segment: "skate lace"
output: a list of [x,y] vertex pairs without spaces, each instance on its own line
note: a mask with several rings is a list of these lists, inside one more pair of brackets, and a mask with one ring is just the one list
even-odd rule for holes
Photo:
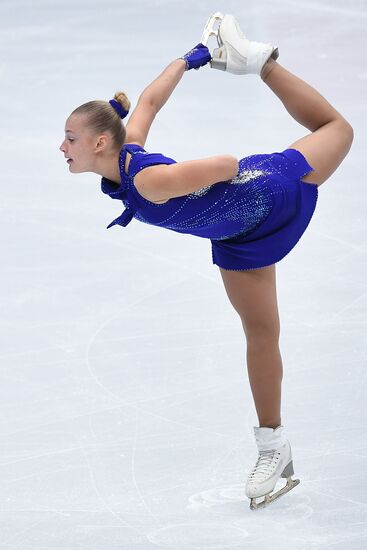
[[[275,470],[280,453],[275,450],[267,450],[263,451],[259,451],[259,456],[255,465],[249,477],[250,477],[251,481],[263,479],[267,477]],[[277,455],[276,457],[273,455]]]

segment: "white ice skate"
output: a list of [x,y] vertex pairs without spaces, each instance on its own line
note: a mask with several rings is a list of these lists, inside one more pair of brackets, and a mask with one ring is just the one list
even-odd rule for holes
[[[259,454],[258,460],[248,478],[245,491],[247,497],[251,499],[250,504],[250,509],[255,509],[262,508],[289,491],[301,482],[298,478],[294,480],[290,477],[294,474],[291,447],[284,433],[284,426],[280,425],[276,429],[265,427],[254,427],[255,436]],[[280,477],[287,478],[287,484],[277,492],[270,494],[274,489],[276,484]],[[262,501],[256,503],[256,498],[265,497]]]
[[[217,69],[229,72],[235,74],[260,74],[263,67],[271,56],[275,61],[279,56],[278,48],[270,44],[257,42],[248,40],[242,32],[238,23],[234,16],[230,14],[223,15],[218,12],[208,19],[206,30],[209,24],[210,32],[207,38],[212,35],[216,35],[219,48],[213,49],[212,58],[210,63],[211,67]],[[221,19],[218,30],[214,30],[213,27],[215,21]]]

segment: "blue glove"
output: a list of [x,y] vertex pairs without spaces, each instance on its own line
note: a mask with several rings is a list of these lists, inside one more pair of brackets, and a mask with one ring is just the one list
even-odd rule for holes
[[180,58],[181,59],[185,60],[186,64],[186,70],[189,70],[193,68],[198,69],[202,66],[208,63],[212,58],[208,48],[200,42],[192,49],[190,51]]

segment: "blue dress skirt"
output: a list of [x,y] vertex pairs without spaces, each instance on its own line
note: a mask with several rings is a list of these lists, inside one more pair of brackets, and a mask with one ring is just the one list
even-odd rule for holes
[[[318,184],[303,182],[300,178],[313,170],[305,158],[297,149],[286,149],[280,154],[263,155],[268,165],[273,163],[277,192],[273,194],[273,206],[268,216],[254,229],[244,234],[232,238],[221,240],[211,239],[213,263],[225,269],[232,270],[247,270],[261,268],[278,262],[292,250],[298,242],[309,224],[315,210],[318,197]],[[252,161],[254,170],[258,167],[261,155],[255,155],[246,158],[246,162]]]

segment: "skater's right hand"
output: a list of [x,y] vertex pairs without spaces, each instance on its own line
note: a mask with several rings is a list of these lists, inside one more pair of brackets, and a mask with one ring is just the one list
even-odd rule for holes
[[190,51],[180,58],[181,59],[185,60],[186,64],[186,70],[189,70],[193,68],[198,69],[208,63],[211,59],[211,55],[207,47],[201,43],[199,43],[192,49]]

